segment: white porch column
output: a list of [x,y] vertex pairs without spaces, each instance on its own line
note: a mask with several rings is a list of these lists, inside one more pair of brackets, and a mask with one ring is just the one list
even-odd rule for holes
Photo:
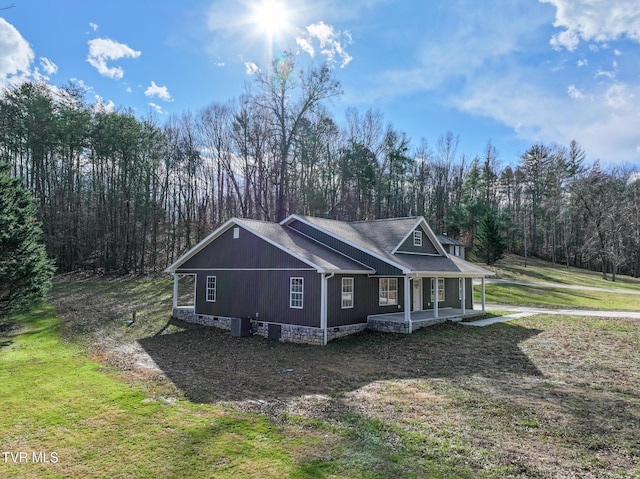
[[328,341],[327,328],[327,278],[326,274],[322,273],[321,276],[321,298],[320,321],[320,325],[322,329],[323,333],[323,345],[326,345]]
[[410,278],[405,275],[404,278],[404,321],[408,323],[408,332],[412,334],[412,325],[410,311],[411,307],[410,302],[411,301],[410,294]]
[[175,272],[173,275],[174,282],[173,295],[173,309],[177,309],[178,299],[178,276]]
[[466,313],[466,278],[460,278],[461,284],[462,282],[461,293],[461,306],[462,314],[465,315]]
[[438,318],[438,300],[439,296],[438,281],[438,277],[433,278],[434,284],[434,318]]
[[485,279],[483,276],[481,279],[481,288],[482,294],[481,292],[482,298],[482,311],[484,314],[485,310]]

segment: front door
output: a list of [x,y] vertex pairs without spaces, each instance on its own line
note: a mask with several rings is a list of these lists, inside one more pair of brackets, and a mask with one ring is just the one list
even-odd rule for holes
[[421,279],[417,278],[413,280],[413,311],[422,311],[422,283]]

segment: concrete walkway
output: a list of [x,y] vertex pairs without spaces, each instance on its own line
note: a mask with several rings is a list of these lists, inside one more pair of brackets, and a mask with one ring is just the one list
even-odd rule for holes
[[[485,326],[501,322],[506,322],[514,319],[541,314],[580,316],[611,318],[635,319],[640,320],[640,312],[616,311],[580,310],[572,309],[557,309],[539,308],[523,307],[486,303],[486,310],[507,311],[514,313],[504,316],[484,319],[476,321],[458,323],[467,326]],[[477,307],[481,309],[481,305],[474,305],[474,309]]]

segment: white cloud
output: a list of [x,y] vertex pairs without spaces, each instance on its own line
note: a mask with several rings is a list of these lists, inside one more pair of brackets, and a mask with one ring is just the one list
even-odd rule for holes
[[596,74],[595,73],[595,78],[603,77],[611,79],[615,79],[616,75],[615,71],[598,70]]
[[582,60],[578,60],[577,65],[579,67],[583,67],[588,65],[588,60],[586,59],[580,59]]
[[576,100],[584,100],[585,96],[583,92],[580,90],[574,85],[570,85],[567,90],[568,93],[570,97]]
[[41,68],[45,71],[46,74],[51,75],[55,74],[58,70],[58,66],[46,57],[41,57],[40,60],[40,64]]
[[314,57],[315,55],[315,51],[312,44],[311,43],[308,39],[300,37],[296,37],[296,42],[300,49],[308,54],[310,55],[308,56]]
[[105,103],[102,97],[96,94],[95,97],[96,102],[93,107],[93,111],[101,113],[110,113],[115,111],[115,103],[111,100]]
[[279,1],[284,11],[282,26],[268,39],[251,14],[256,12],[254,6],[263,0],[240,1],[234,0],[209,0],[205,18],[210,35],[206,40],[205,47],[217,61],[224,61],[228,64],[231,58],[250,58],[261,64],[269,62],[275,52],[287,50],[307,53],[311,56],[324,55],[327,61],[346,66],[352,59],[347,50],[348,45],[353,43],[349,31],[339,31],[332,26],[332,22],[344,23],[362,16],[363,11],[369,10],[378,4],[388,2],[388,0],[326,0],[314,3],[312,8],[303,0],[293,0]]
[[340,66],[344,67],[351,62],[352,57],[346,50],[346,45],[351,44],[352,40],[351,34],[347,31],[343,32],[334,30],[333,26],[326,24],[322,21],[307,26],[305,34],[296,38],[296,42],[301,49],[313,57],[315,53],[312,43],[315,39],[319,43],[320,53],[326,57],[329,63],[336,63],[340,58]]
[[162,115],[166,113],[160,105],[151,102],[147,104],[157,113]]
[[554,35],[550,42],[554,48],[559,49],[575,50],[581,41],[601,43],[624,38],[640,42],[640,3],[636,0],[615,0],[615,2],[598,0],[539,0],[543,3],[548,3],[556,6],[556,18],[553,26],[565,29]]
[[145,90],[144,94],[149,97],[157,97],[163,100],[168,101],[174,101],[170,94],[166,86],[160,86],[156,85],[154,81],[152,81],[150,86]]
[[247,75],[252,75],[260,71],[260,69],[257,64],[256,64],[252,62],[246,62],[244,63]]
[[18,83],[27,79],[31,73],[31,65],[34,59],[34,54],[29,44],[12,24],[0,17],[0,87],[6,87]]
[[[598,84],[590,89],[572,89],[574,95],[556,95],[535,83],[535,74],[532,70],[498,77],[486,73],[454,100],[460,110],[494,119],[512,128],[520,138],[528,141],[555,142],[566,145],[572,140],[578,141],[585,150],[589,158],[598,158],[608,164],[640,161],[640,152],[636,149],[638,142],[637,126],[640,122],[640,86],[621,83],[606,86]],[[575,95],[580,96],[580,101],[576,101]]]
[[89,25],[94,32],[96,32],[97,31],[99,27],[96,23],[90,22]]
[[127,45],[105,38],[97,38],[89,41],[89,54],[86,61],[93,65],[101,75],[114,79],[121,79],[124,75],[124,70],[120,67],[111,67],[107,66],[107,61],[112,60],[112,61],[124,58],[137,58],[141,55],[141,51],[135,51]]

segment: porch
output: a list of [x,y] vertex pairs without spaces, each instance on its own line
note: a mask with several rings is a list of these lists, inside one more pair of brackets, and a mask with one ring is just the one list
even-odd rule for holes
[[406,320],[404,312],[373,315],[369,315],[367,318],[368,329],[384,332],[411,333],[418,329],[449,321],[460,321],[464,319],[485,315],[485,312],[481,310],[464,310],[457,308],[445,307],[447,308],[440,308],[436,311],[430,310],[414,311],[410,312],[410,317],[409,321]]

